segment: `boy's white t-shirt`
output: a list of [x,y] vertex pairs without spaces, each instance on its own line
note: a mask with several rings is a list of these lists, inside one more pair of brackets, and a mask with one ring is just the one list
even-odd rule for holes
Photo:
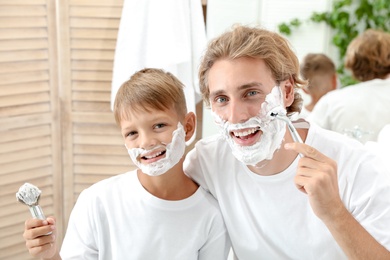
[[[229,146],[222,137],[216,136],[200,140],[192,151],[187,155],[185,166],[185,172],[201,185],[207,189],[217,198],[232,242],[233,249],[238,259],[248,260],[255,259],[348,259],[345,255],[325,225],[313,212],[308,200],[307,195],[297,189],[294,183],[294,178],[299,158],[294,161],[287,169],[280,173],[272,176],[261,176],[253,173],[242,163],[235,159]],[[311,124],[306,143],[338,162],[338,172],[340,196],[346,207],[359,222],[383,245],[390,251],[390,173],[385,171],[378,159],[364,149],[363,145],[354,140]]]
[[148,259],[152,260],[159,259],[226,259],[230,248],[230,241],[216,200],[201,187],[191,196],[183,200],[175,201],[162,200],[148,193],[139,182],[136,170],[98,182],[85,190],[80,195],[72,211],[60,254],[63,259],[98,259],[102,260],[115,259]]

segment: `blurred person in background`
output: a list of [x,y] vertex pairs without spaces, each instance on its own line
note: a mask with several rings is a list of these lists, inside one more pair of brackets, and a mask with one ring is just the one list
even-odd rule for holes
[[361,82],[337,91],[331,92],[322,97],[313,110],[308,119],[324,128],[338,132],[354,138],[363,143],[370,141],[376,141],[379,133],[386,124],[390,123],[390,33],[373,29],[369,29],[359,35],[348,45],[345,62],[345,67],[351,71],[354,78]]
[[308,53],[304,58],[300,70],[301,74],[304,79],[308,80],[309,83],[307,87],[303,88],[303,90],[306,94],[310,96],[310,102],[302,107],[300,114],[300,118],[305,118],[309,115],[320,98],[330,91],[335,90],[338,84],[336,69],[334,62],[327,56],[321,53]]

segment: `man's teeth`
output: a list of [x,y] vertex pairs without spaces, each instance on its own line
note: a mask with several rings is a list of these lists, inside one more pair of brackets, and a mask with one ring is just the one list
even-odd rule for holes
[[233,134],[237,137],[242,137],[247,136],[256,132],[258,130],[254,128],[253,129],[245,130],[247,131],[235,132],[233,130]]
[[146,156],[142,156],[145,157],[147,159],[151,159],[159,156],[164,152],[162,151],[160,152],[152,155]]

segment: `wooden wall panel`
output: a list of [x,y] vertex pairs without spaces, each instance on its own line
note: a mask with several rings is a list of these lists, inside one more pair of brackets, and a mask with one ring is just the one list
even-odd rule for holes
[[[78,196],[82,190],[103,179],[135,169],[126,151],[110,107],[111,78],[116,41],[122,8],[123,0],[0,0],[0,259],[33,259],[28,255],[22,235],[25,220],[31,216],[26,206],[16,202],[15,193],[24,182],[29,182],[38,186],[42,191],[40,204],[47,216],[54,215],[57,219],[57,240],[60,247],[70,213]],[[198,120],[198,140],[201,135],[201,104],[197,106]]]
[[[61,167],[61,148],[60,129],[58,123],[58,94],[57,67],[56,46],[56,35],[54,11],[52,1],[34,0],[16,0],[10,1],[2,0],[0,4],[0,209],[0,259],[30,259],[22,236],[25,220],[31,216],[27,206],[16,201],[15,193],[26,181],[36,185],[42,190],[40,204],[46,215],[56,215],[61,224],[62,218],[60,213],[62,204],[61,180],[62,176]],[[59,234],[62,235],[62,225],[59,225]]]

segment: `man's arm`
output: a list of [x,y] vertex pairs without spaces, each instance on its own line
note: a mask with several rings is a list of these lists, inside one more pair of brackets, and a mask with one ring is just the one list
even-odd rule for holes
[[299,162],[295,179],[295,183],[298,189],[307,194],[309,201],[314,212],[325,224],[337,242],[349,259],[390,259],[390,252],[382,245],[369,233],[365,229],[351,214],[345,207],[340,197],[339,193],[336,162],[321,153],[312,147],[305,144],[297,143],[287,143],[284,148],[293,150],[304,155]]

